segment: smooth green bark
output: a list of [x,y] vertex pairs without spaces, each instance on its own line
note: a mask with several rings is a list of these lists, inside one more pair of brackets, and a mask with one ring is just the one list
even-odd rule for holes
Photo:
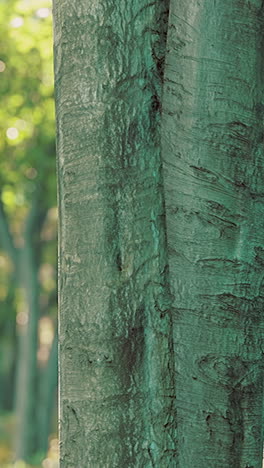
[[214,0],[194,1],[172,0],[171,4],[163,104],[163,152],[170,281],[174,297],[173,312],[176,382],[177,454],[176,466],[180,468],[261,468],[262,462],[263,343],[264,267],[263,233],[264,229],[263,82],[263,1]]
[[[263,340],[263,165],[263,141],[262,56],[263,14],[261,2],[231,0],[171,1],[164,90],[161,103],[161,84],[167,24],[167,5],[163,2],[141,2],[83,1],[54,1],[58,173],[60,214],[60,264],[59,285],[60,307],[60,382],[61,468],[94,467],[260,468],[262,456]],[[162,129],[168,247],[166,247],[160,164],[160,116],[161,104],[163,111]],[[170,339],[173,324],[174,345]],[[173,296],[168,292],[168,278]]]
[[170,338],[171,324],[166,279],[166,255],[164,231],[164,210],[161,192],[160,133],[159,125],[160,117],[161,82],[167,21],[167,2],[76,0],[54,1],[55,81],[56,97],[60,227],[59,255],[60,261],[59,283],[60,317],[60,410],[61,468],[130,467],[174,466],[174,440],[172,359]]

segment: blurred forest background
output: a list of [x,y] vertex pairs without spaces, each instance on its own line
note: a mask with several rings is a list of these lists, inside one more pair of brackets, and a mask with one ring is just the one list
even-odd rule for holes
[[50,0],[0,0],[1,45],[0,50],[0,92],[1,96],[0,119],[1,136],[0,141],[0,468],[14,467],[19,468],[33,467],[50,468],[58,467],[57,406],[57,310],[56,297],[57,226],[55,156],[55,137],[52,52],[52,16]]

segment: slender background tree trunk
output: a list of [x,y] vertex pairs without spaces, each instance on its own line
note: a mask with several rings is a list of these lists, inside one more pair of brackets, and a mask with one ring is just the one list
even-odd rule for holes
[[18,274],[24,298],[26,310],[25,314],[27,321],[22,327],[19,338],[19,357],[17,367],[15,406],[17,422],[15,446],[15,456],[16,460],[27,460],[36,451],[37,445],[37,421],[36,417],[37,401],[37,371],[38,326],[39,314],[39,296],[38,273],[36,262],[35,253],[29,239],[25,239],[25,246],[20,250],[18,258]]
[[[18,302],[23,303],[24,310],[19,311],[17,316],[18,320],[17,326],[18,330],[18,356],[14,371],[12,399],[16,414],[16,424],[14,438],[14,459],[19,460],[30,460],[34,454],[42,452],[44,456],[48,441],[48,431],[51,414],[51,405],[54,400],[54,392],[57,380],[56,346],[57,338],[56,338],[49,360],[49,364],[45,370],[46,377],[44,383],[38,388],[39,373],[37,356],[38,346],[38,330],[40,314],[40,286],[38,277],[39,267],[40,246],[36,242],[44,222],[46,213],[39,205],[40,194],[38,193],[33,202],[23,227],[21,238],[23,243],[22,247],[17,247],[10,229],[8,218],[1,202],[0,203],[0,236],[1,246],[8,255],[14,269],[13,277],[14,287],[19,289],[22,296]],[[45,406],[45,416],[38,417],[38,406]],[[21,322],[19,318],[21,312],[23,317]]]
[[170,278],[174,297],[174,331],[178,444],[176,466],[180,468],[246,468],[261,468],[262,462],[263,347],[264,263],[263,234],[264,230],[263,105],[263,1],[215,0],[196,1],[172,0],[171,5],[163,105],[163,151]]
[[37,432],[38,440],[38,449],[41,453],[46,454],[48,449],[49,436],[51,432],[52,418],[54,415],[54,409],[57,395],[58,379],[58,340],[57,329],[53,340],[48,361],[45,369],[42,370],[39,380],[39,403],[37,408],[38,410],[38,427],[42,429]]
[[140,1],[131,2],[68,0],[63,2],[54,0],[55,73],[60,219],[60,271],[59,275],[60,317],[60,382],[61,468],[174,466],[175,446],[173,407],[174,398],[171,340],[170,296],[166,284],[166,259],[160,154],[160,115],[161,85],[168,14],[167,1],[152,2]]

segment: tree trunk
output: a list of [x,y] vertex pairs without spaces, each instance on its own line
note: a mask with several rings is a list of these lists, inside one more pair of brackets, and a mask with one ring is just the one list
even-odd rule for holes
[[174,299],[173,317],[175,353],[177,425],[178,438],[176,466],[180,468],[246,468],[260,468],[262,464],[263,335],[264,282],[263,277],[264,256],[263,241],[264,224],[263,161],[263,1],[215,0],[194,1],[172,0],[171,5],[163,105],[163,153],[170,280]]
[[18,262],[19,271],[18,275],[25,298],[25,305],[27,308],[27,322],[21,327],[19,339],[19,353],[17,365],[17,372],[15,394],[15,406],[17,423],[15,441],[15,460],[28,460],[37,449],[37,420],[36,416],[37,400],[37,359],[38,337],[39,303],[39,295],[38,274],[34,250],[30,241],[26,238],[25,245],[21,250]]
[[58,370],[58,340],[57,329],[53,340],[48,361],[45,368],[41,373],[39,380],[38,395],[39,393],[38,416],[38,426],[40,429],[38,432],[38,451],[46,455],[48,448],[48,441],[51,430],[51,427],[55,398],[57,394]]
[[37,396],[36,392],[37,376],[38,321],[39,317],[39,291],[37,258],[38,254],[33,239],[36,233],[36,227],[40,228],[40,213],[38,201],[40,197],[35,197],[24,226],[23,238],[24,244],[22,248],[16,248],[14,242],[9,226],[8,219],[1,201],[0,202],[0,239],[2,247],[8,255],[14,267],[14,280],[15,284],[21,291],[24,296],[23,300],[25,309],[24,311],[24,325],[21,324],[18,334],[18,357],[16,365],[15,387],[14,394],[16,417],[17,422],[15,431],[14,442],[14,458],[17,460],[28,460],[34,453],[37,449],[37,421],[36,416]]
[[59,257],[60,261],[59,283],[60,319],[60,410],[61,468],[173,466],[175,457],[173,405],[175,399],[172,376],[171,323],[166,278],[166,255],[164,229],[164,211],[161,191],[160,156],[160,112],[161,84],[168,13],[166,1],[152,2],[143,1],[125,2],[71,0],[63,1],[54,0],[55,75],[60,219]]

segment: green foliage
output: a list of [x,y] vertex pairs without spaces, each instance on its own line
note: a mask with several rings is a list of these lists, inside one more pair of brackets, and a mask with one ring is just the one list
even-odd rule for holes
[[[30,210],[33,198],[39,197],[38,208],[39,215],[43,218],[47,214],[39,242],[46,246],[41,250],[45,263],[53,264],[53,290],[54,288],[54,272],[56,252],[56,194],[55,137],[53,86],[52,40],[52,29],[51,0],[1,0],[0,5],[0,22],[2,30],[0,41],[0,94],[1,98],[0,119],[0,196],[9,219],[10,229],[14,236],[16,245],[21,245],[21,237],[26,216]],[[5,314],[6,297],[8,300],[8,308],[10,312],[10,295],[8,289],[12,272],[12,268],[6,254],[0,252],[0,299],[1,305],[0,326]]]
[[47,0],[35,1],[19,0],[17,1],[5,1],[0,3],[0,20],[2,31],[0,42],[0,93],[1,97],[0,122],[0,179],[2,199],[9,213],[14,214],[19,211],[25,212],[29,205],[33,195],[39,185],[45,186],[45,202],[49,204],[55,204],[55,173],[54,120],[53,83],[51,18],[51,2]]
[[[36,353],[44,356],[39,362],[39,375],[45,367],[45,353],[49,347],[47,336],[53,336],[49,329],[56,326],[56,240],[57,234],[56,191],[55,135],[53,87],[52,38],[52,0],[0,0],[0,22],[1,26],[0,49],[0,94],[1,98],[0,119],[0,199],[7,217],[8,227],[13,239],[15,247],[23,247],[25,225],[35,202],[37,214],[31,242],[37,258],[40,293],[39,300],[42,318],[47,316],[50,321],[40,320],[40,335],[44,337],[42,343],[40,337]],[[8,254],[4,249],[0,235],[0,410],[4,412],[4,416],[0,414],[0,466],[4,467],[29,468],[22,461],[14,465],[8,464],[12,458],[13,435],[15,428],[14,415],[5,411],[11,411],[14,400],[15,371],[18,353],[18,336],[25,317],[25,297],[17,280],[15,268]],[[45,455],[38,453],[32,459],[31,467],[42,466],[40,462]],[[8,426],[11,430],[6,431],[6,419],[13,422]]]

